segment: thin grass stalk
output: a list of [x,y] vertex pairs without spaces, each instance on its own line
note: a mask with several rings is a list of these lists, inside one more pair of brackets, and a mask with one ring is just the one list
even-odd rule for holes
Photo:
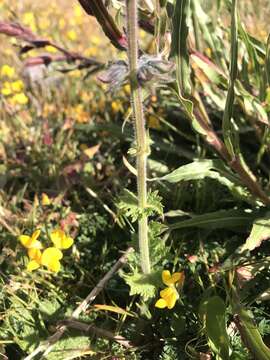
[[138,56],[139,52],[138,47],[138,16],[137,9],[138,7],[137,0],[126,0],[127,18],[128,46],[129,69],[130,74],[131,100],[135,127],[135,131],[137,150],[137,181],[138,205],[142,212],[142,216],[139,220],[138,225],[139,248],[141,261],[141,266],[143,273],[147,274],[150,273],[149,240],[148,239],[148,219],[145,210],[147,206],[147,159],[149,150],[145,125],[143,106],[142,90],[138,81],[137,75],[138,71]]

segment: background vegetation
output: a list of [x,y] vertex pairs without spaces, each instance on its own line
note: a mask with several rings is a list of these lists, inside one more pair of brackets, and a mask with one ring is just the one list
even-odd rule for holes
[[[151,274],[142,275],[137,245],[137,221],[140,216],[137,205],[135,160],[136,146],[130,101],[130,87],[126,78],[120,83],[123,69],[109,68],[112,63],[127,61],[126,50],[120,51],[104,33],[104,24],[87,14],[77,1],[40,2],[0,0],[0,193],[0,357],[7,359],[41,358],[54,359],[270,359],[269,276],[270,199],[269,182],[269,127],[270,93],[269,21],[270,7],[268,1],[242,1],[234,9],[235,1],[161,1],[152,15],[141,1],[139,38],[142,52],[165,61],[156,68],[146,61],[143,85],[144,110],[151,153],[148,160],[148,171]],[[50,234],[56,229],[61,229],[74,240],[73,246],[63,251],[60,272],[55,272],[46,265],[32,272],[27,270],[29,260],[26,249],[18,239],[20,235],[32,235],[36,229],[41,229],[40,240],[47,246],[51,246]],[[164,269],[183,274],[178,286],[179,298],[173,309],[160,309],[154,306],[164,285],[160,276]],[[115,273],[90,305],[74,319],[74,311],[130,246],[135,249],[120,272]],[[124,1],[105,2],[119,29],[125,28]],[[7,25],[20,24],[33,32],[9,37]],[[65,333],[55,341],[51,337],[65,325]],[[180,4],[190,6],[189,14]],[[34,357],[36,348],[42,350]]]

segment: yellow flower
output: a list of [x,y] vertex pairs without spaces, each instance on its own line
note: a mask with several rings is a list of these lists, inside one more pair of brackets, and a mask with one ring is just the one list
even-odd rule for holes
[[46,193],[42,193],[42,197],[41,202],[43,206],[47,206],[51,204],[51,200],[50,199]]
[[50,270],[54,272],[58,272],[60,269],[61,265],[59,260],[63,257],[62,251],[55,247],[50,247],[46,249],[45,249],[41,256],[41,264],[45,266]]
[[29,249],[28,250],[28,255],[31,260],[29,262],[27,266],[27,270],[30,271],[30,272],[39,268],[41,264],[41,258],[42,254],[40,250],[39,249],[31,248]]
[[23,22],[26,26],[30,27],[33,32],[36,32],[36,23],[34,15],[32,12],[27,12],[23,15],[23,19],[22,17]]
[[172,309],[175,305],[176,302],[179,297],[179,295],[177,291],[174,286],[170,286],[161,291],[160,292],[160,296],[161,298],[155,303],[155,307],[161,308],[165,308],[168,307],[168,309]]
[[71,30],[67,32],[67,36],[69,40],[74,41],[77,39],[77,35],[75,31],[73,30]]
[[118,101],[113,101],[111,104],[112,111],[115,113],[122,111],[123,111],[123,109],[122,104]]
[[12,67],[8,65],[3,65],[0,72],[1,76],[5,76],[9,78],[13,78],[15,74],[15,69]]
[[184,272],[177,272],[172,275],[171,274],[169,270],[164,270],[162,273],[162,280],[165,285],[169,286],[180,283],[180,284],[183,283],[184,279]]
[[183,285],[184,279],[184,272],[178,272],[171,274],[169,270],[164,270],[162,273],[162,279],[163,283],[167,286],[164,290],[160,291],[160,299],[155,303],[155,307],[162,308],[160,309],[168,307],[168,309],[172,309],[175,305],[176,301],[179,299],[179,295],[177,290],[175,286],[178,285]]
[[46,47],[46,51],[50,52],[51,53],[56,53],[57,51],[58,50],[54,47],[49,45],[47,46]]
[[11,95],[12,93],[12,91],[10,87],[3,87],[1,90],[2,95],[7,96]]
[[16,80],[18,81],[14,81],[11,83],[11,87],[14,92],[19,92],[23,90],[24,87],[24,83],[20,80]]
[[21,105],[25,105],[27,104],[29,99],[28,98],[24,93],[19,93],[15,95],[11,98],[12,102],[12,103]]
[[55,229],[57,230],[53,230],[50,234],[50,237],[52,241],[56,248],[61,249],[66,249],[70,248],[73,244],[73,239],[70,237],[66,236],[66,235],[64,231],[60,229]]
[[40,231],[41,232],[38,228],[32,235],[33,236],[24,235],[20,235],[18,239],[25,248],[30,249],[41,249],[42,247],[41,241],[37,240],[40,235]]

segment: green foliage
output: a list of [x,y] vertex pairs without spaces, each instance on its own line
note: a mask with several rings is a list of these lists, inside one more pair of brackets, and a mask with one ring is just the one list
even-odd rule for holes
[[222,299],[218,296],[214,296],[204,299],[200,307],[200,311],[203,321],[205,325],[205,331],[208,339],[209,345],[213,352],[217,355],[217,359],[224,360],[229,359],[230,348],[229,345],[229,338],[227,333],[226,324],[226,305]]
[[124,216],[130,219],[132,223],[138,221],[136,220],[141,219],[144,214],[149,217],[155,215],[163,215],[163,206],[161,202],[161,198],[158,194],[158,191],[152,191],[154,192],[149,191],[148,196],[147,203],[147,207],[144,209],[139,208],[137,198],[135,194],[125,188],[121,195],[117,206],[119,210],[119,216]]
[[156,296],[158,285],[160,285],[161,273],[159,270],[158,272],[152,273],[149,275],[142,274],[134,272],[132,275],[122,274],[123,277],[130,288],[130,295],[140,295],[144,302],[152,299]]
[[[70,53],[58,46],[59,54],[43,56],[38,47],[33,55],[25,45],[35,46],[35,40],[27,38],[27,33],[16,38],[16,46],[23,46],[23,52],[16,59],[8,40],[0,50],[0,249],[0,322],[0,354],[15,360],[24,358],[56,331],[60,321],[67,318],[112,267],[130,245],[135,249],[119,274],[113,275],[79,320],[96,327],[101,331],[96,334],[69,329],[46,357],[51,360],[73,358],[104,358],[179,360],[211,358],[226,360],[269,359],[269,280],[269,187],[270,38],[264,33],[268,23],[268,4],[265,0],[239,2],[235,1],[167,0],[139,2],[140,34],[139,85],[159,79],[158,86],[144,88],[142,94],[148,145],[152,150],[142,147],[149,156],[147,174],[148,196],[146,209],[139,208],[136,192],[137,174],[133,167],[123,160],[123,155],[142,155],[142,149],[136,150],[129,98],[127,61],[109,43],[125,51],[127,34],[123,31],[126,9],[122,1],[84,1],[47,6],[29,1],[25,9],[13,0],[0,2],[0,32],[6,31],[6,20],[20,21],[41,39],[47,34],[75,52]],[[26,271],[26,255],[17,239],[18,234],[30,234],[37,228],[42,228],[42,240],[51,226],[63,228],[74,238],[74,247],[67,252],[60,273],[54,274],[42,268],[31,273]],[[164,269],[186,274],[174,309],[157,309],[155,304],[164,286],[161,275]],[[14,94],[6,95],[7,87],[14,88],[21,68],[27,72],[37,71],[43,67],[46,74],[38,83],[26,82],[22,93],[29,99],[26,105],[9,103]],[[148,236],[152,272],[146,276],[141,271],[136,221],[149,216]],[[110,81],[109,92],[89,74],[108,68],[99,78],[107,76]],[[1,67],[7,63],[14,67],[15,78],[8,78]],[[115,341],[118,335],[131,342],[131,349]],[[30,68],[31,61],[43,61],[47,64]],[[48,194],[50,204],[43,204],[42,193]],[[94,17],[103,28],[99,33]]]
[[253,224],[251,232],[248,238],[243,246],[242,251],[247,250],[248,250],[252,251],[262,243],[262,241],[267,240],[270,236],[270,214],[267,213],[265,217],[256,219]]

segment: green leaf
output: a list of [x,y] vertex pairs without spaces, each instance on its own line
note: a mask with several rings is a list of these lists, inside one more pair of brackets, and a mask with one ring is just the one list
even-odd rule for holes
[[158,272],[147,275],[135,272],[134,274],[127,274],[121,273],[122,276],[130,287],[130,296],[136,295],[140,295],[144,301],[146,301],[155,297],[157,292],[158,287],[160,286],[161,280],[161,273],[159,270]]
[[176,64],[176,71],[177,81],[179,93],[183,96],[189,95],[191,90],[190,83],[190,75],[189,60],[189,56],[187,48],[188,25],[188,21],[190,14],[190,0],[176,0],[174,7],[173,24],[172,39],[171,52],[170,56],[175,58]]
[[149,191],[147,201],[147,206],[144,210],[138,207],[138,203],[137,196],[133,193],[126,189],[124,189],[117,206],[120,212],[119,216],[120,215],[130,218],[132,222],[134,222],[141,218],[144,214],[149,217],[155,214],[159,215],[163,215],[163,207],[161,202],[162,198],[158,195],[158,191],[152,191],[154,192]]
[[214,230],[215,229],[232,229],[238,227],[246,227],[256,218],[256,214],[252,212],[246,212],[242,210],[234,209],[229,210],[222,210],[218,211],[195,216],[191,219],[184,220],[171,225],[169,225],[169,230],[174,230],[184,228],[196,227]]
[[240,332],[242,340],[253,356],[254,359],[259,360],[270,360],[270,350],[263,341],[263,340],[254,320],[253,314],[248,310],[247,310],[239,303],[238,297],[234,288],[232,288],[234,293],[233,300],[233,310],[237,317],[237,326]]
[[155,213],[158,215],[162,215],[163,213],[163,207],[162,202],[161,204],[162,198],[158,195],[158,191],[149,191],[147,201],[147,215],[150,216],[154,214]]
[[200,180],[208,177],[216,180],[220,183],[225,186],[235,195],[248,202],[252,202],[251,196],[247,190],[243,187],[241,182],[221,160],[202,159],[198,159],[191,163],[182,166],[178,168],[172,172],[158,179],[167,181],[171,183],[176,183],[181,181]]
[[265,71],[267,80],[268,88],[270,85],[270,35],[269,33],[267,40],[267,44],[265,60]]
[[221,85],[225,86],[227,84],[227,80],[225,74],[211,61],[203,55],[201,53],[195,52],[191,55],[191,57],[194,62],[204,73],[211,82],[217,85]]
[[234,90],[235,82],[237,75],[237,69],[238,47],[238,41],[237,37],[238,33],[237,20],[237,0],[232,0],[231,19],[231,48],[230,71],[230,79],[225,108],[223,116],[222,126],[223,132],[224,141],[228,151],[233,158],[235,155],[235,149],[238,148],[238,140],[236,130],[233,125],[232,119],[233,113],[234,98],[235,93]]
[[84,355],[84,351],[87,354],[86,349],[89,349],[89,354],[94,356],[95,352],[90,350],[90,340],[89,336],[85,335],[81,332],[72,330],[69,330],[68,335],[62,338],[54,345],[53,349],[46,357],[47,360],[61,360],[66,359],[70,360],[73,359],[77,359]]
[[220,360],[229,360],[229,353],[230,349],[229,344],[229,340],[226,328],[226,306],[223,300],[218,296],[212,296],[214,297],[206,298],[202,303],[200,309],[201,314],[205,323],[205,329],[208,340],[209,345],[212,351],[217,355]]
[[165,180],[171,183],[176,183],[181,181],[198,180],[202,179],[209,175],[214,163],[213,162],[212,160],[197,160],[193,162],[186,165],[184,165],[178,168],[172,172],[160,178],[159,180]]
[[241,250],[243,251],[247,250],[251,251],[260,246],[262,242],[262,241],[267,240],[270,236],[270,212],[268,212],[265,217],[257,219],[254,221],[251,232]]

